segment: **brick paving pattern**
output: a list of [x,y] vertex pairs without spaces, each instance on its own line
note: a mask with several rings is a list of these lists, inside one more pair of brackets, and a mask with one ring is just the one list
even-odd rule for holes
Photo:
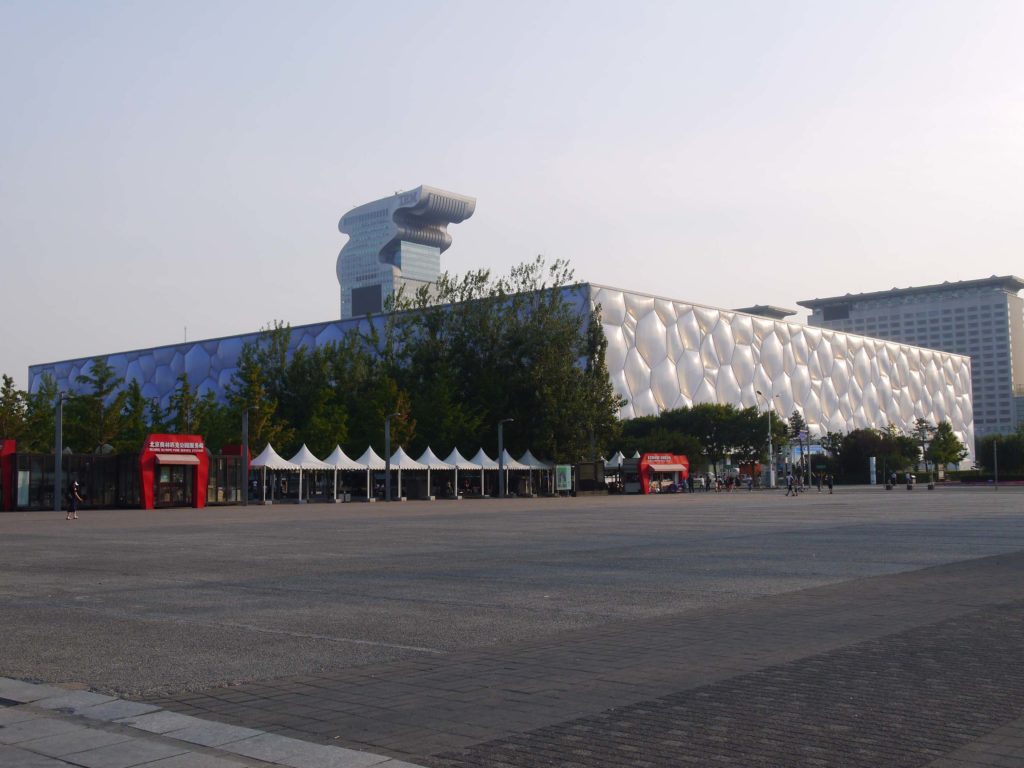
[[[538,766],[587,766],[591,768],[698,765],[745,766],[829,766],[909,768],[926,765],[1015,720],[1024,707],[1024,602],[973,614],[738,677],[731,680],[569,721],[423,760],[436,768],[522,768]],[[1007,743],[1008,734],[989,747],[986,754],[1007,759],[990,765],[1019,764],[1021,742]],[[975,746],[933,767],[977,764],[984,752]],[[1020,738],[1020,723],[1016,721],[1013,735]]]
[[1024,604],[1018,602],[1024,582],[1024,554],[1012,554],[768,597],[729,609],[615,625],[498,650],[465,651],[439,658],[408,660],[298,678],[278,679],[154,700],[164,708],[326,743],[339,743],[441,767],[556,765],[621,766],[702,764],[745,765],[923,765],[982,736],[1024,713]]

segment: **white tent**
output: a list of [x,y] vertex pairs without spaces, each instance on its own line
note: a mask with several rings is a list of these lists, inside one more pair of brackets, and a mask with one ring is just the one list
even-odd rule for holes
[[521,470],[525,471],[531,468],[524,463],[518,461],[511,456],[507,449],[505,449],[502,454],[502,466],[507,470]]
[[338,445],[324,462],[334,468],[334,500],[337,501],[337,474],[339,470],[344,471],[365,470],[364,466],[349,458]]
[[533,493],[532,472],[535,470],[542,472],[546,471],[550,473],[553,467],[552,463],[545,462],[535,457],[529,449],[520,457],[519,462],[530,470],[530,475],[529,480],[531,491]]
[[372,492],[371,471],[379,470],[382,471],[387,467],[385,461],[374,452],[372,446],[367,448],[363,455],[356,459],[357,463],[366,469],[367,475],[367,499],[372,498]]
[[455,467],[455,481],[454,486],[456,490],[456,495],[458,495],[458,471],[462,470],[466,471],[481,470],[481,466],[464,458],[457,448],[453,448],[452,453],[443,461]]
[[350,470],[356,470],[363,471],[367,467],[348,457],[340,447],[337,445],[333,452],[323,461],[334,469],[343,471]]
[[504,487],[507,494],[508,488],[508,473],[510,470],[523,471],[528,471],[530,468],[526,465],[519,462],[513,458],[506,448],[501,455],[501,463],[500,465],[504,472]]
[[455,470],[456,484],[452,487],[457,489],[457,469],[456,465],[443,461],[436,456],[428,446],[418,460],[419,462],[427,467],[427,496],[431,497],[431,484],[430,479],[432,470]]
[[268,443],[264,450],[255,458],[250,463],[250,467],[277,470],[298,470],[297,466],[277,454],[272,445]]
[[299,451],[289,460],[299,468],[299,479],[298,496],[300,503],[303,501],[302,484],[302,476],[303,470],[311,471],[320,470],[330,470],[334,467],[315,457],[304,443]]
[[262,499],[265,504],[266,501],[266,470],[287,470],[294,471],[300,469],[296,465],[278,455],[269,442],[262,452],[250,462],[250,468],[263,469],[262,495]]
[[481,447],[475,456],[470,460],[480,466],[481,486],[481,495],[486,495],[485,490],[485,485],[484,474],[485,470],[490,471],[498,471],[498,463],[487,455]]
[[611,458],[605,461],[605,469],[620,469],[625,458],[624,454],[620,451],[617,451]]
[[540,460],[535,457],[529,449],[520,457],[519,462],[527,467],[527,468],[537,470],[550,470],[553,466],[551,463]]
[[392,469],[398,469],[398,497],[400,500],[402,496],[401,489],[401,478],[403,470],[425,470],[429,471],[427,465],[421,463],[407,455],[400,445],[390,459],[390,465]]
[[498,470],[498,463],[487,455],[482,448],[476,454],[470,461],[472,462],[482,469],[491,470]]

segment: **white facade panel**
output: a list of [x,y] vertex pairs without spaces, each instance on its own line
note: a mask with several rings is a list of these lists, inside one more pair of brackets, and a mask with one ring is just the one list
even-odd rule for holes
[[765,407],[764,393],[783,419],[799,409],[814,434],[845,433],[858,428],[885,428],[891,423],[904,432],[911,432],[918,417],[934,423],[947,419],[962,442],[973,452],[974,440],[970,357],[682,302],[653,297],[604,286],[589,285],[591,306],[601,306],[603,330],[608,341],[607,363],[616,392],[628,401],[619,414],[624,419],[702,403],[719,403],[745,407]]

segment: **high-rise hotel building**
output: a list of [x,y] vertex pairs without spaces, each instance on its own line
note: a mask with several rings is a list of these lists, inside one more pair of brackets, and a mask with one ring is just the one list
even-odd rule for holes
[[1013,432],[1024,419],[1024,300],[1017,294],[1024,286],[1024,280],[1014,276],[993,276],[989,278],[801,301],[800,305],[812,310],[809,320],[811,325],[960,354],[971,358],[975,435]]

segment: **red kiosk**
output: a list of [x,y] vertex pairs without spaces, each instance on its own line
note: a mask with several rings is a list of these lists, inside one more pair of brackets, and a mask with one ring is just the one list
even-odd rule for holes
[[162,507],[187,507],[202,508],[206,506],[206,495],[209,467],[209,461],[202,436],[186,435],[152,434],[146,438],[140,460],[142,509],[151,509]]
[[688,479],[689,473],[689,463],[686,455],[679,455],[659,453],[646,453],[640,456],[638,464],[638,472],[642,494],[648,494],[652,492],[651,485],[657,473],[668,473],[673,475],[673,482],[678,484]]

